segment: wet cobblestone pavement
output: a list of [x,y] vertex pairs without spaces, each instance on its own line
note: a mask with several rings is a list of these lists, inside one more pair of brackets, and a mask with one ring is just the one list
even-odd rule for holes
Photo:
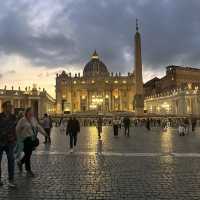
[[44,200],[53,199],[57,200],[72,199],[111,199],[115,200],[119,199],[154,200],[171,200],[176,199],[185,200],[200,199],[200,133],[198,128],[196,132],[184,137],[179,137],[175,130],[170,130],[163,132],[159,129],[154,129],[149,132],[142,128],[131,129],[131,138],[126,138],[122,132],[118,138],[114,138],[111,127],[106,127],[102,136],[102,141],[98,141],[96,128],[82,128],[81,132],[79,136],[78,146],[73,154],[69,154],[69,149],[68,138],[56,128],[52,131],[52,145],[46,145],[42,144],[43,138],[40,139],[41,143],[32,158],[33,169],[36,174],[36,178],[27,178],[24,172],[21,176],[16,168],[16,181],[19,187],[14,190],[7,187],[6,180],[7,172],[5,158],[3,164],[3,172],[5,184],[0,190],[0,199],[11,200],[11,199],[24,200],[39,199]]

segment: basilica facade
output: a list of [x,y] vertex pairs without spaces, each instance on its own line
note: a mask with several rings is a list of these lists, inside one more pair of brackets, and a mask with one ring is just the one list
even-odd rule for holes
[[83,70],[83,75],[77,74],[72,77],[71,73],[67,74],[63,71],[60,75],[57,75],[56,82],[56,89],[57,109],[58,113],[76,112],[95,111],[107,112],[118,111],[133,111],[133,97],[135,93],[135,77],[133,73],[128,73],[126,76],[119,73],[110,73],[106,65],[100,60],[99,56],[95,50],[92,56],[90,61],[86,64]]
[[141,43],[140,34],[138,30],[138,26],[136,23],[135,46],[135,66],[132,71],[126,75],[122,75],[121,73],[114,73],[109,71],[107,67],[102,61],[96,51],[92,55],[90,60],[83,69],[82,75],[78,74],[73,75],[64,71],[60,74],[57,74],[56,81],[56,108],[57,114],[80,112],[89,112],[93,111],[102,112],[112,112],[117,111],[134,112],[138,115],[142,115],[144,110],[143,84],[142,75]]

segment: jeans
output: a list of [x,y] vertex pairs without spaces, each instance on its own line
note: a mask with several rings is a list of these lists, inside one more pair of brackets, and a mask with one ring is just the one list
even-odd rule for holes
[[6,144],[4,145],[0,145],[0,177],[1,179],[2,172],[1,167],[1,163],[4,150],[5,151],[7,156],[8,166],[8,176],[10,177],[8,177],[10,181],[13,181],[14,179],[14,173],[15,165],[14,152],[15,144]]
[[21,158],[21,163],[24,164],[25,162],[25,167],[26,171],[31,171],[31,157],[33,149],[32,142],[31,138],[28,138],[24,140],[24,155],[22,159]]
[[114,136],[118,136],[118,125],[114,125],[113,128],[114,132]]
[[76,146],[77,140],[77,133],[69,133],[70,139],[70,147],[72,150],[73,146]]
[[51,129],[50,128],[46,128],[44,129],[47,134],[47,136],[45,136],[45,143],[49,142],[50,144],[51,142],[51,136],[50,138]]
[[129,136],[129,126],[125,126],[124,129],[125,127],[125,136]]

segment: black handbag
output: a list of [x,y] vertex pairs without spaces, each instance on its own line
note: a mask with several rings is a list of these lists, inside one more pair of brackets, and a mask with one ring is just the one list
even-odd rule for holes
[[33,134],[32,141],[32,145],[34,150],[37,146],[39,146],[40,142],[37,136],[38,132],[39,131],[35,128],[34,128],[32,124],[30,122],[32,130],[34,135]]
[[36,148],[38,145],[39,147],[40,142],[38,138],[39,137],[37,137],[33,139],[32,142],[33,147]]

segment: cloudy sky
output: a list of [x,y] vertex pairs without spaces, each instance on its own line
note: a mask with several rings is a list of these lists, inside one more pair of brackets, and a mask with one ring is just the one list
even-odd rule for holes
[[134,56],[134,46],[135,19],[139,18],[140,31],[142,36],[142,45],[144,76],[145,81],[155,76],[160,76],[164,75],[166,66],[172,64],[200,67],[200,0],[43,0],[2,0],[0,3],[0,89],[5,85],[17,87],[21,84],[21,87],[30,86],[35,83],[42,88],[45,87],[53,96],[54,92],[55,78],[56,73],[64,69],[68,72],[81,72],[85,64],[89,61],[91,53],[96,49],[104,63],[107,65],[110,71],[126,73],[133,70]]

